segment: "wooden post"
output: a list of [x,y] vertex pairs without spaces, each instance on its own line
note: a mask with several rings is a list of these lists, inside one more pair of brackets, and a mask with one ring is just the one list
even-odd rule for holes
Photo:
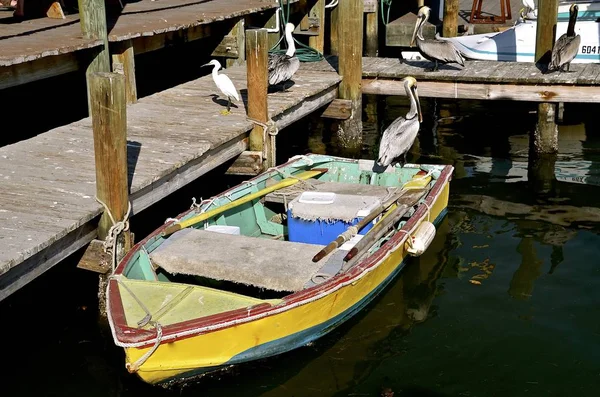
[[[248,117],[265,124],[269,121],[268,110],[267,96],[268,88],[268,33],[266,29],[248,29],[246,33],[247,84],[248,90]],[[249,149],[252,151],[258,151],[263,153],[264,165],[272,164],[274,159],[269,158],[272,151],[270,145],[263,127],[256,124],[250,133],[249,140]]]
[[[109,48],[107,34],[107,21],[106,17],[105,4],[104,0],[78,0],[80,23],[83,37],[87,39],[101,39],[105,45],[95,53],[86,70],[86,76],[94,72],[110,72]],[[88,109],[91,109],[90,100],[91,96],[88,83]]]
[[[87,77],[91,95],[91,113],[93,129],[96,172],[96,186],[98,199],[106,204],[116,222],[123,220],[127,213],[129,196],[127,160],[127,129],[125,83],[125,78],[122,74],[102,72],[94,72]],[[117,259],[121,257],[132,245],[130,232],[123,232],[117,243]],[[112,223],[109,215],[105,212],[101,217],[98,227],[98,238],[104,240],[107,236]]]
[[[275,13],[273,13],[273,14],[265,24],[264,27],[269,29],[273,29],[277,28],[277,19],[276,14],[280,12],[280,11],[276,9]],[[279,40],[280,36],[280,33],[269,33],[268,36],[268,43],[269,49],[270,49],[276,45]]]
[[339,3],[331,10],[330,19],[330,53],[333,55],[338,55],[338,51],[339,43],[338,38],[339,14]]
[[366,39],[365,44],[365,56],[374,57],[378,57],[378,45],[379,41],[378,30],[378,9],[379,11],[378,1],[371,1],[375,3],[372,12],[366,12],[365,15],[365,25],[366,23],[365,32]]
[[[544,68],[550,61],[552,49],[555,41],[558,9],[558,0],[539,0],[538,6],[535,58],[538,67]],[[556,153],[558,149],[558,129],[555,122],[556,104],[552,103],[540,103],[538,106],[538,123],[531,139],[533,140],[533,147],[537,153]]]
[[116,43],[112,56],[112,69],[114,73],[122,74],[125,76],[126,90],[126,99],[127,103],[133,103],[137,102],[137,92],[135,71],[134,48],[131,40],[127,40],[122,42]]
[[318,19],[319,23],[319,34],[315,36],[309,36],[309,45],[313,48],[318,51],[322,54],[324,53],[325,35],[325,0],[317,0],[315,4],[312,7],[309,13],[310,17]]
[[529,188],[535,197],[543,198],[544,197],[551,197],[555,191],[557,181],[555,174],[555,167],[557,159],[557,153],[551,153],[550,154],[544,153],[540,154],[530,149],[528,160],[528,165],[527,176]]
[[240,19],[235,25],[232,29],[229,35],[235,37],[238,47],[238,58],[226,58],[226,67],[241,65],[245,62],[245,22],[244,18],[240,18]]
[[456,37],[458,33],[458,22],[459,0],[444,0],[443,25],[443,37]]
[[362,74],[363,20],[363,0],[346,0],[338,2],[338,36],[343,39],[338,42],[339,58],[339,72],[343,79],[339,86],[339,98],[353,100],[352,117],[340,123],[338,130],[338,139],[343,148],[347,150],[347,154],[357,154],[360,150],[362,138],[362,122],[361,118],[362,110]]

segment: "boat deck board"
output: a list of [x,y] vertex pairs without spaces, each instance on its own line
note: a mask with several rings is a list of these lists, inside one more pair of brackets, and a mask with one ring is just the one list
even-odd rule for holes
[[[111,43],[139,37],[144,37],[191,28],[270,9],[275,7],[275,2],[264,0],[166,0],[156,1],[145,0],[128,4],[120,14],[108,14],[108,38]],[[103,45],[100,40],[83,38],[78,14],[67,15],[65,19],[38,18],[17,22],[12,17],[12,11],[0,11],[0,66],[8,66],[22,63],[53,55],[72,53],[85,49]]]
[[[427,72],[426,69],[431,67],[432,63],[428,61],[401,60],[397,58],[377,58],[363,57],[363,77],[367,78],[388,79],[398,80],[410,75],[414,77],[419,81],[438,81],[468,83],[535,85],[563,85],[596,86],[600,83],[600,64],[571,64],[571,73],[557,73],[543,74],[534,63],[467,60],[464,68],[459,65],[440,65],[438,72]],[[337,56],[328,56],[326,60],[315,63],[310,66],[313,70],[330,71],[337,71]]]
[[[73,250],[78,249],[94,238],[95,230],[88,227],[101,212],[102,206],[95,201],[95,178],[93,136],[90,117],[49,131],[33,138],[0,148],[0,276],[46,249],[72,232],[81,234],[80,229],[87,224],[90,235]],[[209,75],[141,99],[127,108],[129,179],[133,213],[136,213],[224,162],[240,154],[246,147],[245,137],[254,124],[246,119],[247,90],[245,65],[226,69],[226,73],[232,80],[240,92],[242,99],[227,117],[220,114],[226,102],[215,95],[220,94]],[[269,113],[280,129],[299,119],[335,98],[340,77],[336,73],[307,71],[304,62],[294,78],[295,84],[286,91],[269,94]],[[0,301],[8,288],[0,278]]]

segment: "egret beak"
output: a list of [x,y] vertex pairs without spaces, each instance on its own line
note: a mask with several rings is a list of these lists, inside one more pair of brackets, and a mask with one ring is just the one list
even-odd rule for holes
[[212,65],[210,63],[206,63],[208,64],[201,65],[201,67],[210,66]]
[[415,25],[415,26],[411,40],[410,45],[410,46],[414,46],[415,41],[417,33],[424,19],[421,16],[417,21]]
[[423,117],[420,102],[418,94],[417,87],[415,86],[411,86],[412,90],[415,100],[417,107],[417,111],[420,124],[421,123],[423,122]]

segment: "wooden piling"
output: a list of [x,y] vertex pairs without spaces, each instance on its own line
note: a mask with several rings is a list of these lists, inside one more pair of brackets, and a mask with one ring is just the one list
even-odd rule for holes
[[456,37],[458,33],[458,24],[459,0],[444,0],[443,25],[443,37]]
[[[248,88],[248,117],[261,123],[267,123],[269,119],[268,112],[267,98],[268,86],[268,33],[266,29],[248,29],[246,33],[247,86]],[[258,151],[264,153],[264,166],[268,167],[273,165],[275,159],[270,154],[272,150],[267,134],[263,127],[256,124],[250,133],[249,140],[249,147],[250,151]]]
[[362,65],[363,29],[363,0],[345,0],[339,2],[337,6],[338,12],[338,35],[344,39],[338,42],[339,58],[339,72],[343,79],[339,86],[339,98],[353,100],[353,106],[352,117],[340,123],[337,134],[339,142],[347,155],[356,154],[360,150],[362,139],[362,122],[361,118],[362,110]]
[[319,26],[319,34],[315,36],[309,36],[309,46],[314,49],[318,51],[322,54],[324,53],[325,35],[325,0],[317,0],[310,10],[309,15],[311,19],[318,20]]
[[338,29],[340,16],[339,15],[339,3],[331,10],[330,17],[330,30],[329,34],[330,38],[330,53],[333,55],[338,55],[339,40],[338,39]]
[[244,18],[240,18],[240,19],[235,25],[230,32],[229,35],[235,38],[235,42],[237,43],[238,51],[238,57],[234,58],[226,58],[226,67],[242,65],[245,61],[245,22]]
[[[546,68],[551,58],[551,53],[555,40],[558,9],[558,0],[539,0],[538,7],[535,57],[536,63],[542,68]],[[555,153],[558,149],[558,129],[555,121],[556,109],[556,104],[552,103],[540,103],[538,106],[538,122],[531,138],[533,142],[531,146],[537,153]]]
[[[106,204],[116,223],[122,221],[127,214],[129,202],[128,171],[127,166],[127,128],[125,76],[116,73],[94,72],[87,77],[91,95],[91,114],[93,130],[96,171],[96,180],[97,198]],[[104,240],[108,235],[109,230],[113,225],[109,215],[105,210],[100,220],[97,231],[99,239]],[[132,245],[132,240],[129,232],[124,232],[117,243],[117,257],[120,258]]]
[[[105,5],[104,0],[78,0],[78,4],[80,23],[83,37],[87,39],[99,39],[103,41],[103,46],[93,50],[93,55],[86,69],[86,76],[94,72],[110,72],[110,64],[109,49],[107,33],[107,23]],[[88,81],[88,109],[91,109],[90,101],[91,95]]]
[[[378,30],[378,11],[379,9],[377,0],[364,0],[365,14],[365,50],[364,55],[370,57],[378,57],[378,45],[379,41]],[[367,5],[369,8],[367,13]]]
[[119,73],[125,75],[125,80],[126,100],[128,104],[137,102],[137,92],[135,71],[134,48],[131,40],[128,40],[116,43],[113,49],[112,58],[112,71],[115,73]]

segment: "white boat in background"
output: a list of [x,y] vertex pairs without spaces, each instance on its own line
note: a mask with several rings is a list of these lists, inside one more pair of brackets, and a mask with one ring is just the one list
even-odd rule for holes
[[[534,11],[528,13],[524,18],[520,18],[515,25],[501,32],[489,34],[468,35],[450,38],[437,37],[442,40],[451,41],[466,58],[476,60],[510,61],[523,62],[535,62],[536,19],[528,19],[538,14]],[[572,63],[600,63],[600,0],[579,0],[565,1],[561,0],[559,4],[557,24],[556,39],[568,30],[569,8],[575,2],[579,9],[575,30],[581,37],[581,43],[579,51]]]

